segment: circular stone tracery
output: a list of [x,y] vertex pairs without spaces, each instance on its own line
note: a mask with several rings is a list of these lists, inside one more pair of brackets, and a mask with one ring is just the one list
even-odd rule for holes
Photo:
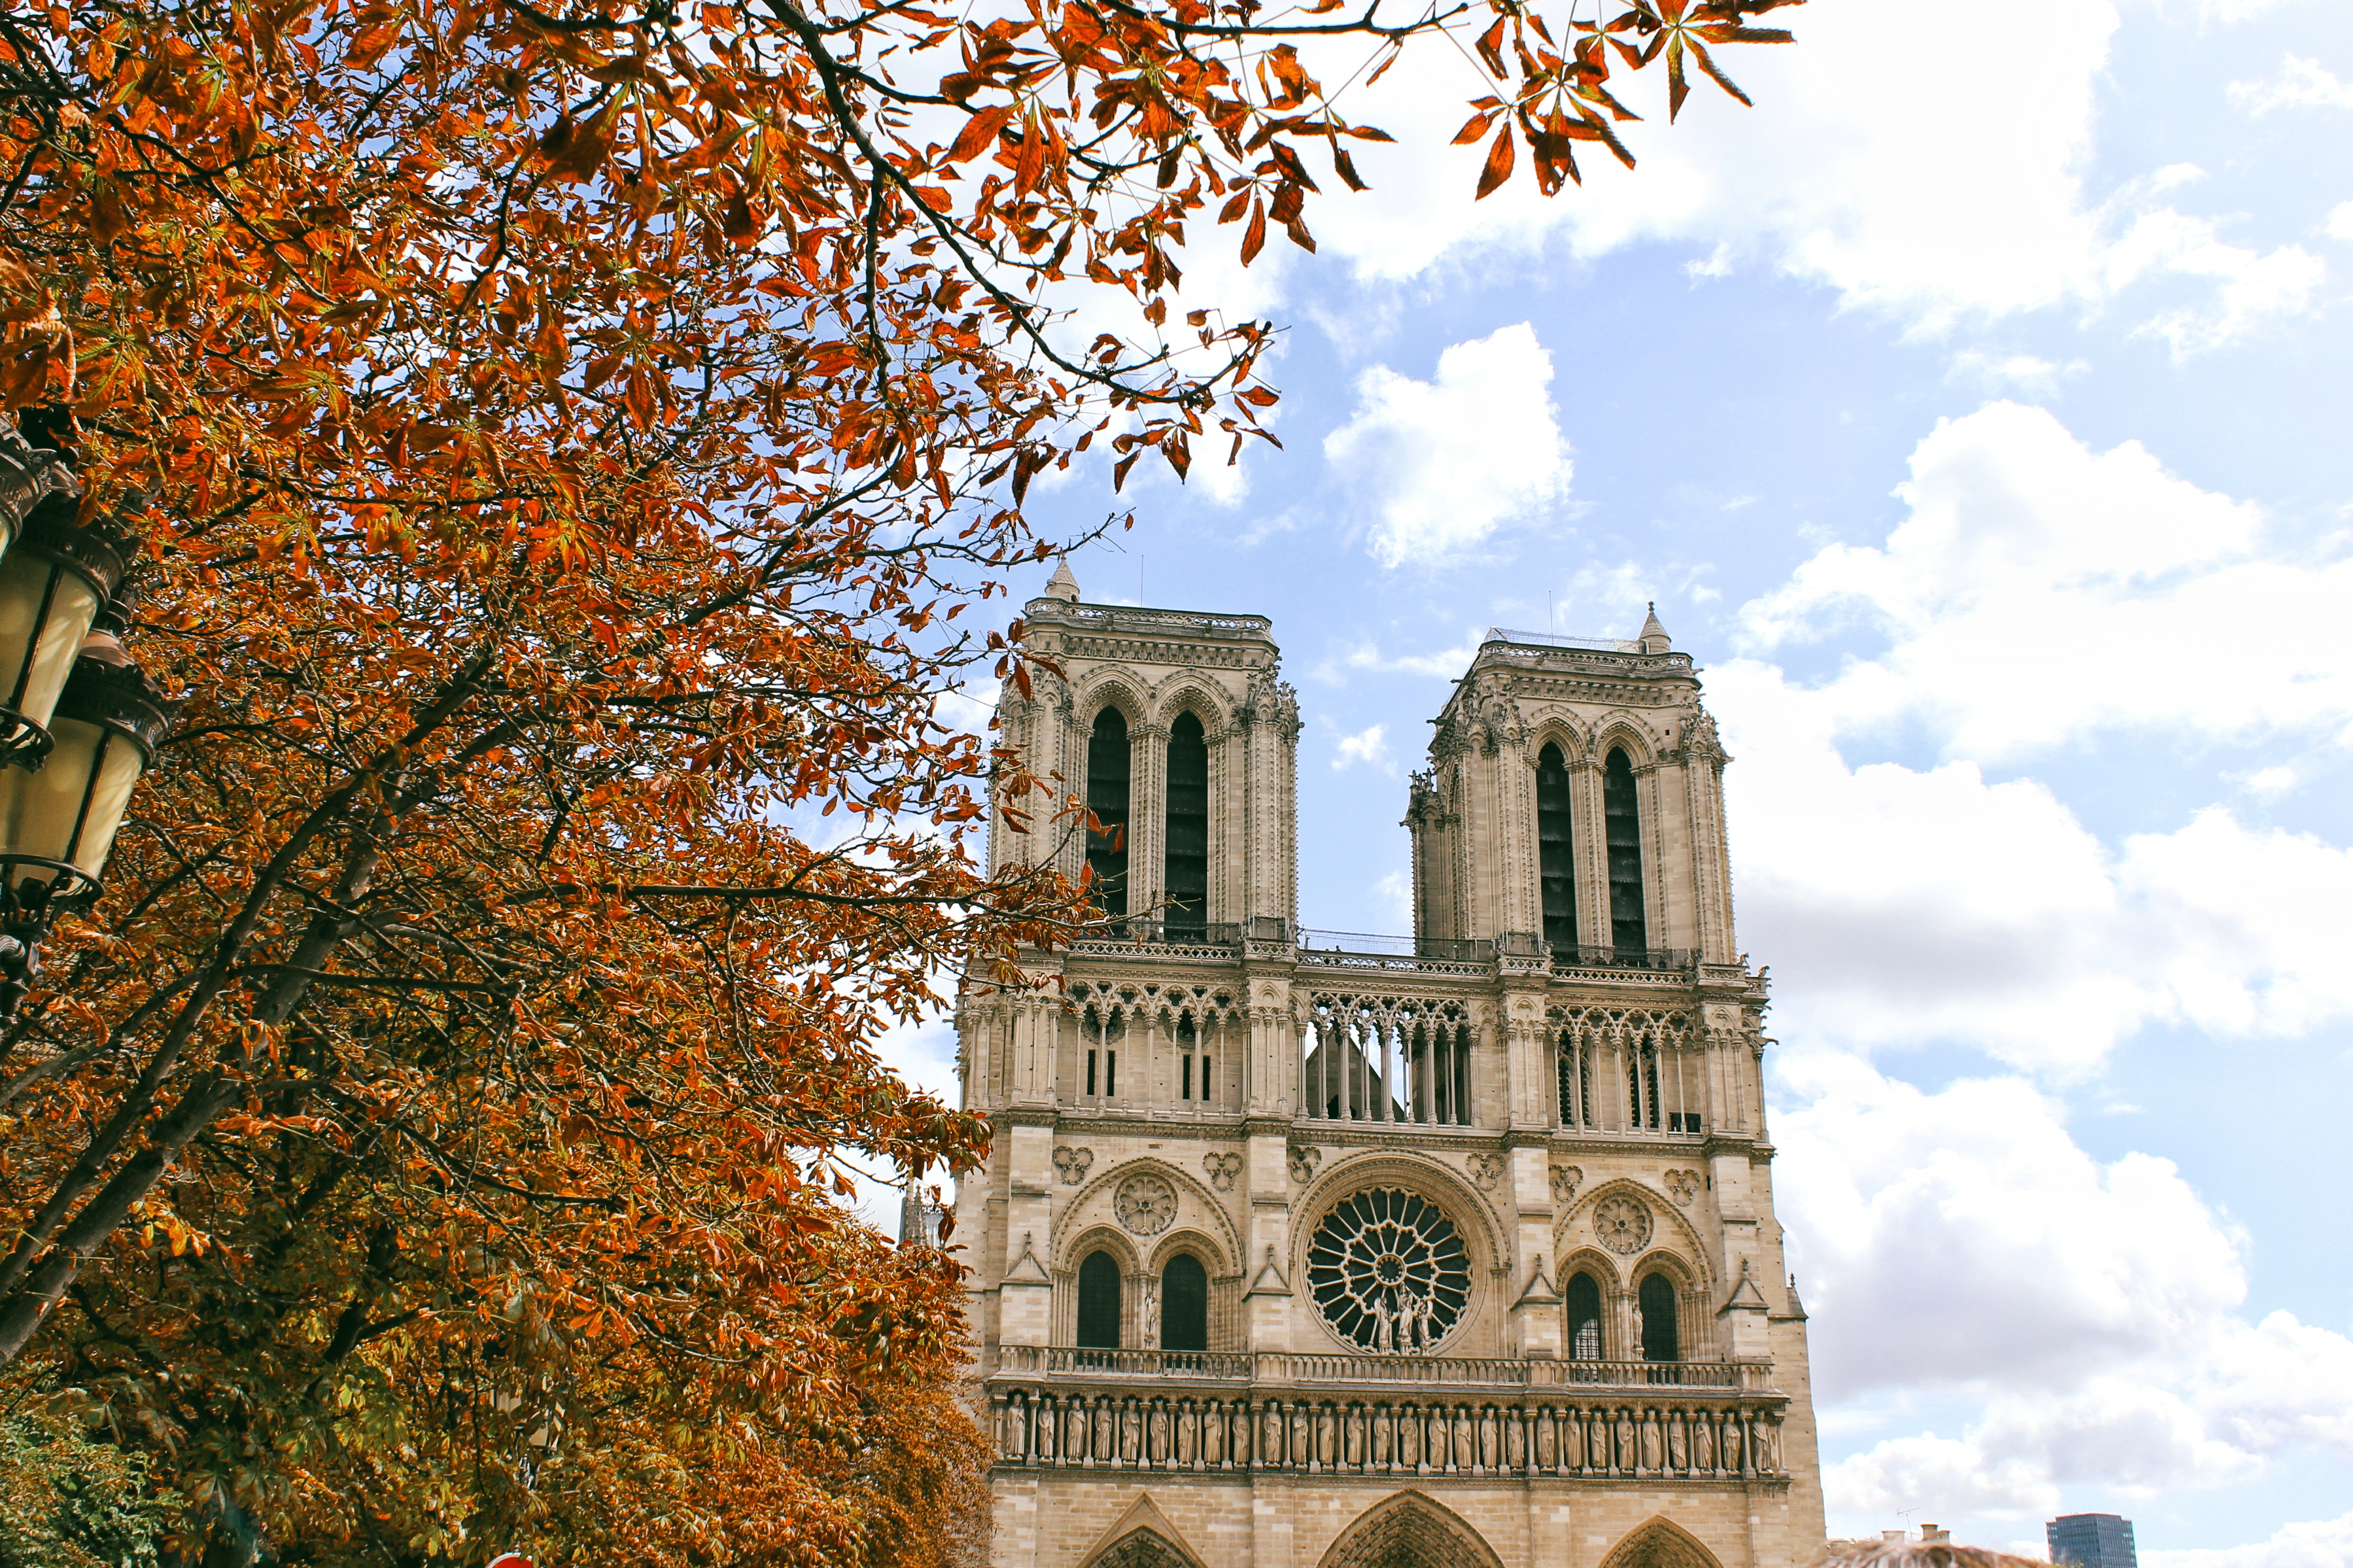
[[1455,1226],[1436,1206],[1418,1194],[1396,1188],[1375,1188],[1356,1193],[1338,1203],[1319,1224],[1310,1243],[1309,1288],[1326,1322],[1343,1338],[1376,1352],[1424,1353],[1434,1350],[1463,1316],[1471,1283],[1467,1252]]

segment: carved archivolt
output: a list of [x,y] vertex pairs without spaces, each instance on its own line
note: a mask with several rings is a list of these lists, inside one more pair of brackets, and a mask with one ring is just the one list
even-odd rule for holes
[[1469,1522],[1423,1494],[1409,1490],[1373,1506],[1336,1539],[1322,1558],[1321,1568],[1394,1568],[1411,1563],[1417,1568],[1501,1568],[1501,1561]]
[[1170,1223],[1188,1224],[1207,1232],[1221,1260],[1216,1272],[1231,1272],[1244,1254],[1231,1218],[1202,1181],[1154,1156],[1121,1162],[1099,1172],[1060,1211],[1056,1227],[1054,1268],[1060,1270],[1076,1268],[1078,1237],[1108,1234],[1125,1242],[1126,1233],[1118,1207],[1120,1191],[1131,1181],[1148,1174],[1171,1189]]

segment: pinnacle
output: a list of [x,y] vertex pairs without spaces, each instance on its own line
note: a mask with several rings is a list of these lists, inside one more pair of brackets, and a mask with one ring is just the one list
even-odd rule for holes
[[1656,616],[1655,602],[1649,603],[1645,622],[1639,636],[1641,651],[1647,654],[1671,652],[1672,644],[1667,633]]
[[1060,561],[1045,590],[1046,595],[1074,603],[1081,599],[1080,586],[1071,570],[1067,560]]

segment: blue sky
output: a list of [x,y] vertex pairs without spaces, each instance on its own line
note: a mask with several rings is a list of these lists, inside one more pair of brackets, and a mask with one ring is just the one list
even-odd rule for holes
[[[1375,191],[1310,209],[1322,253],[1273,250],[1244,274],[1219,234],[1189,267],[1187,300],[1281,321],[1282,450],[1130,485],[1135,531],[1073,563],[1088,598],[1270,614],[1301,697],[1302,918],[1312,926],[1406,931],[1404,787],[1451,678],[1488,625],[1630,637],[1648,601],[1701,665],[1726,740],[1740,932],[1776,982],[1773,1097],[1782,1212],[1811,1320],[1834,1531],[1935,1520],[1978,1542],[2033,1547],[2052,1511],[2124,1511],[2152,1568],[2329,1568],[2353,1561],[2353,1300],[2337,1125],[2353,1094],[2353,5],[2342,0],[1818,0],[1792,15],[1800,46],[1734,63],[1757,110],[1698,96],[1679,127],[1642,126],[1636,174],[1588,166],[1588,185],[1546,203],[1522,180],[1473,205],[1476,151],[1443,147],[1478,84],[1436,51],[1344,107],[1402,139],[1360,162]],[[1099,464],[1060,477],[1040,515],[1074,528],[1121,504]],[[896,1037],[908,1071],[953,1093],[944,1027]]]

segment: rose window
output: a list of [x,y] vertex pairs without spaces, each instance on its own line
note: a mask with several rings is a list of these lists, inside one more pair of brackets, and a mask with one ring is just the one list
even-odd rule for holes
[[1339,1203],[1318,1225],[1309,1247],[1308,1276],[1311,1291],[1326,1321],[1341,1337],[1367,1351],[1388,1353],[1431,1352],[1461,1320],[1467,1303],[1471,1279],[1466,1248],[1454,1225],[1432,1204],[1417,1194],[1396,1188],[1376,1188],[1356,1194]]

